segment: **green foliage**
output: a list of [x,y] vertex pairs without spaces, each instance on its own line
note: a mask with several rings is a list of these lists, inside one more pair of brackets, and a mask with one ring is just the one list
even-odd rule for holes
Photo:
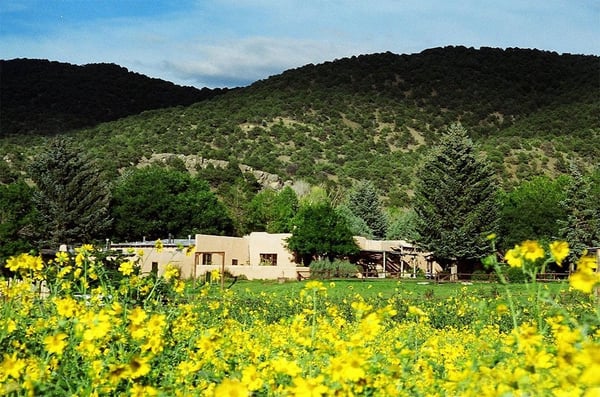
[[453,260],[467,264],[472,263],[487,254],[490,249],[485,236],[496,231],[498,223],[496,193],[497,189],[493,172],[484,158],[477,155],[476,148],[464,129],[459,123],[450,127],[418,172],[419,180],[416,187],[414,202],[418,219],[420,238],[419,244],[433,252],[440,263],[448,263]]
[[357,183],[349,192],[347,196],[346,203],[349,210],[357,217],[363,220],[369,228],[373,236],[378,239],[383,239],[386,235],[388,224],[388,220],[379,197],[380,195],[372,182],[363,180]]
[[[98,65],[75,69],[85,75],[95,72],[90,87],[102,87],[90,95],[86,90],[77,93],[67,87],[80,86],[84,79],[74,70],[65,84],[67,65],[42,61],[35,71],[21,65],[13,67],[20,78],[2,79],[2,131],[8,129],[28,136],[11,135],[0,141],[0,152],[34,155],[39,151],[35,133],[69,131],[115,177],[118,170],[136,163],[148,153],[196,154],[205,158],[225,160],[234,157],[241,163],[288,178],[304,178],[312,184],[340,184],[347,187],[355,180],[370,180],[385,197],[391,190],[401,192],[389,198],[393,206],[410,206],[405,194],[413,189],[415,167],[428,145],[433,144],[450,123],[460,119],[472,136],[491,156],[495,170],[505,184],[544,173],[555,175],[564,171],[563,156],[590,163],[599,156],[600,128],[597,112],[600,99],[596,88],[598,56],[561,55],[537,50],[448,47],[428,50],[412,55],[385,53],[358,56],[317,65],[307,65],[229,92],[203,92],[213,100],[197,102],[190,106],[140,112],[147,109],[188,102],[177,100],[187,96],[182,90],[166,91],[167,87],[144,84],[145,79],[112,65]],[[74,132],[75,126],[97,124],[100,116],[121,117],[120,108],[140,114]],[[147,106],[155,93],[169,103]],[[113,100],[116,96],[136,99],[125,104]],[[535,157],[543,152],[547,160]]]
[[297,211],[298,207],[298,199],[295,192],[288,185],[279,192],[271,189],[266,189],[256,194],[250,203],[247,215],[247,221],[248,229],[252,231],[265,231],[271,233],[287,233],[291,232],[291,222]]
[[124,68],[113,64],[92,64],[81,66],[44,60],[22,59],[0,60],[2,79],[0,123],[0,136],[15,134],[28,135],[39,133],[49,135],[87,126],[93,126],[102,122],[118,119],[129,115],[138,114],[145,110],[171,107],[179,105],[188,105],[217,96],[226,90],[211,90],[177,86],[172,83],[131,72]]
[[35,220],[36,241],[40,245],[55,248],[62,244],[71,244],[84,241],[92,241],[104,238],[111,225],[112,220],[108,209],[111,196],[108,184],[102,179],[100,171],[93,162],[83,156],[80,148],[71,139],[57,138],[50,141],[45,152],[32,163],[30,169],[31,179],[36,183],[36,189],[33,195],[33,202],[38,215]]
[[570,183],[569,178],[565,176],[554,179],[543,176],[539,176],[520,184],[510,192],[500,194],[500,200],[501,204],[499,233],[500,239],[499,246],[503,249],[508,249],[521,242],[530,239],[548,241],[559,237],[559,222],[566,220],[567,215],[566,208],[561,204],[566,198],[566,186]]
[[149,239],[165,238],[169,234],[173,236],[184,236],[198,233],[231,235],[233,231],[232,221],[228,216],[224,207],[210,190],[208,183],[200,179],[192,177],[187,173],[171,170],[154,165],[145,168],[128,170],[115,184],[113,194],[112,213],[115,219],[114,232],[115,237],[131,241],[145,237]]
[[513,284],[524,284],[531,281],[529,275],[520,268],[516,267],[506,267],[504,270],[505,276],[506,274],[507,281]]
[[[0,263],[4,263],[9,257],[20,253],[27,252],[33,248],[31,240],[33,230],[33,221],[36,216],[33,205],[32,199],[33,189],[27,185],[24,181],[17,181],[7,185],[0,185]],[[0,269],[0,274],[5,274],[6,268],[2,266]]]
[[332,261],[326,260],[318,260],[310,263],[310,271],[311,277],[319,279],[344,278],[348,278],[356,275],[358,271],[357,266],[352,264],[346,260],[336,260]]
[[573,163],[571,166],[571,173],[572,177],[571,182],[567,187],[565,199],[561,202],[563,210],[567,213],[566,219],[560,222],[560,235],[566,241],[568,241],[571,247],[571,258],[579,257],[586,248],[600,246],[600,189],[597,184],[600,180],[600,166],[596,166],[593,173],[585,177]]
[[374,238],[373,232],[372,230],[363,219],[354,214],[346,204],[341,204],[335,208],[336,212],[341,219],[343,219],[346,224],[354,236],[360,236],[372,239]]
[[338,216],[332,206],[327,203],[318,203],[310,205],[306,204],[300,206],[298,212],[292,221],[292,236],[287,239],[287,247],[301,258],[305,266],[308,266],[314,258],[323,257],[327,257],[330,261],[339,256],[346,256],[358,252],[358,247],[355,242],[352,234],[343,219]]
[[413,209],[410,209],[401,211],[390,216],[391,220],[387,233],[386,238],[392,240],[397,240],[399,239],[411,242],[415,242],[420,240],[418,217],[416,213]]

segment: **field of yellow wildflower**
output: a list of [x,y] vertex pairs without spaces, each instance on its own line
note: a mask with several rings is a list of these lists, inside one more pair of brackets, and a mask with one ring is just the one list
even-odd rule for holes
[[[244,287],[244,282],[222,291],[218,284],[199,284],[179,279],[177,269],[172,267],[163,275],[139,275],[139,265],[126,258],[110,258],[88,245],[78,248],[74,254],[61,253],[45,264],[40,258],[25,254],[10,259],[6,266],[21,277],[0,282],[0,395],[87,396],[117,395],[136,396],[482,396],[517,395],[600,396],[600,316],[597,298],[591,293],[598,280],[592,263],[584,258],[571,283],[554,289],[534,281],[523,288],[521,296],[499,283],[494,293],[479,294],[460,284],[453,293],[443,297],[416,295],[398,283],[384,294],[363,294],[369,283],[354,283],[352,289],[342,282],[305,281],[295,293],[263,292]],[[529,242],[508,253],[509,265],[527,268],[529,263],[558,252],[538,247]]]

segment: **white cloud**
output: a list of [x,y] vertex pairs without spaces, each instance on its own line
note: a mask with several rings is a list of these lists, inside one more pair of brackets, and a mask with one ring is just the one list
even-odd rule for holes
[[402,53],[415,53],[430,47],[451,45],[536,48],[561,52],[600,54],[598,18],[598,4],[588,1],[549,0],[490,2],[467,0],[461,3],[430,0],[381,1],[343,0],[322,1],[312,0],[201,0],[185,9],[177,10],[170,9],[169,13],[124,18],[117,15],[78,21],[41,21],[45,27],[28,36],[15,32],[2,31],[0,39],[0,53],[4,59],[18,57],[43,58],[80,64],[98,62],[113,62],[135,71],[181,84],[204,86],[244,85],[294,67],[360,54],[387,51]]

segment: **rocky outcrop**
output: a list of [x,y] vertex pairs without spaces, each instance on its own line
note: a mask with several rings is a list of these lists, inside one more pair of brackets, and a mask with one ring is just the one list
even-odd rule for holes
[[[201,168],[205,168],[210,165],[216,168],[225,168],[229,162],[222,160],[208,159],[195,155],[189,155],[166,153],[154,153],[149,158],[143,157],[138,164],[138,168],[155,163],[159,163],[167,165],[181,161],[189,173],[196,174],[197,170]],[[283,188],[286,184],[278,175],[255,169],[247,165],[242,164],[238,165],[242,173],[251,173],[257,180],[263,188],[269,188],[277,190]]]

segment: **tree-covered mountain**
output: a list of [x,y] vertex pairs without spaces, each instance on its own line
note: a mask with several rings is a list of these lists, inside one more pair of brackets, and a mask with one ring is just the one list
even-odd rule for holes
[[78,128],[94,126],[102,122],[115,120],[123,117],[137,114],[145,110],[187,105],[213,97],[226,90],[199,89],[191,87],[182,87],[160,79],[150,78],[114,64],[90,64],[81,66],[44,60],[26,59],[14,59],[12,60],[0,60],[0,81],[1,85],[0,98],[0,137],[17,134],[22,135],[55,134]]
[[[108,170],[114,173],[156,153],[172,153],[218,160],[231,160],[290,179],[301,179],[334,187],[348,188],[354,180],[370,180],[386,197],[386,205],[406,205],[413,188],[415,171],[423,156],[450,124],[458,121],[465,127],[477,146],[485,152],[506,187],[519,180],[542,174],[554,176],[567,171],[567,163],[573,160],[585,166],[597,164],[600,153],[600,123],[599,56],[559,54],[540,50],[447,47],[433,49],[410,55],[380,53],[341,59],[317,65],[306,65],[192,105],[150,111],[83,129],[63,132],[74,137]],[[30,134],[25,141],[22,135],[5,136],[0,142],[1,150],[13,168],[20,168],[44,141]],[[52,122],[24,107],[20,116],[13,112],[6,115],[8,126],[37,120],[40,126]],[[75,113],[66,98],[64,104],[57,100],[51,107],[55,113]],[[79,100],[95,101],[92,89]],[[30,90],[29,103],[36,103],[36,98]],[[3,112],[5,76],[2,72]]]

